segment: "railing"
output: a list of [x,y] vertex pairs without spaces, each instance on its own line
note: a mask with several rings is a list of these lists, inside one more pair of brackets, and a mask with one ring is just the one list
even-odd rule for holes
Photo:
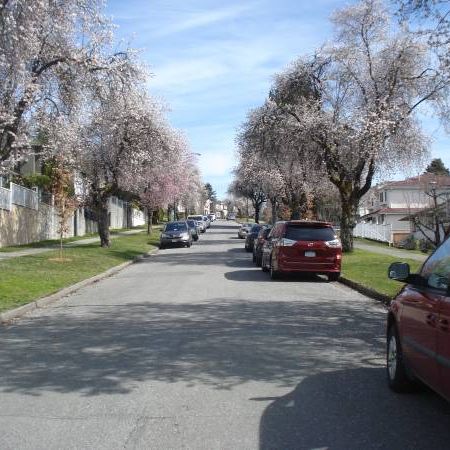
[[359,237],[371,239],[392,244],[393,242],[392,224],[385,224],[387,225],[380,224],[358,223],[354,229],[352,234],[356,237]]
[[6,188],[0,187],[0,209],[9,210],[7,211],[11,210],[11,190]]
[[38,208],[39,201],[37,192],[27,188],[11,183],[11,187],[12,203],[21,206],[28,208],[37,210]]

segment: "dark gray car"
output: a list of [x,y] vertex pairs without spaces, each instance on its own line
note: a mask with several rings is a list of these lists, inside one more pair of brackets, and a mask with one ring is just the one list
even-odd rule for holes
[[193,238],[186,221],[180,221],[176,222],[171,222],[167,223],[161,233],[160,240],[160,250],[168,246],[182,245],[183,246],[190,247],[192,243]]

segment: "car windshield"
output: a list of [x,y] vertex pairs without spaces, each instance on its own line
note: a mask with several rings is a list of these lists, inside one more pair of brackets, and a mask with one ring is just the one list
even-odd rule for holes
[[335,239],[335,234],[333,229],[329,227],[308,227],[302,226],[288,225],[285,238],[297,241],[329,241]]
[[186,231],[187,229],[186,223],[170,223],[166,225],[165,231]]
[[199,216],[189,216],[188,219],[197,220],[197,221],[201,221],[203,220],[202,216],[198,215]]
[[195,228],[196,226],[196,224],[194,220],[188,220],[187,223],[190,228]]

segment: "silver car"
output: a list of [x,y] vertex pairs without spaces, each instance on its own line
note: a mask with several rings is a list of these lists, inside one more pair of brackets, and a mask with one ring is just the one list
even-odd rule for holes
[[203,234],[205,232],[207,227],[202,215],[188,215],[187,220],[194,220],[199,223],[198,224],[200,230]]
[[250,231],[254,223],[242,223],[240,228],[238,231],[238,237],[242,239],[245,239],[247,235]]

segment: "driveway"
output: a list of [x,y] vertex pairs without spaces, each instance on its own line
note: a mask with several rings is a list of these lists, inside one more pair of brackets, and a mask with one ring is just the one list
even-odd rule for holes
[[168,249],[129,267],[118,274],[81,290],[49,308],[40,310],[11,326],[0,328],[0,449],[7,449],[288,449],[431,449],[448,449],[450,407],[429,390],[406,396],[395,395],[386,388],[383,365],[385,311],[379,304],[337,283],[329,283],[318,277],[270,281],[268,275],[253,267],[250,255],[244,251],[244,241],[237,239],[237,224],[218,220],[190,249]]

